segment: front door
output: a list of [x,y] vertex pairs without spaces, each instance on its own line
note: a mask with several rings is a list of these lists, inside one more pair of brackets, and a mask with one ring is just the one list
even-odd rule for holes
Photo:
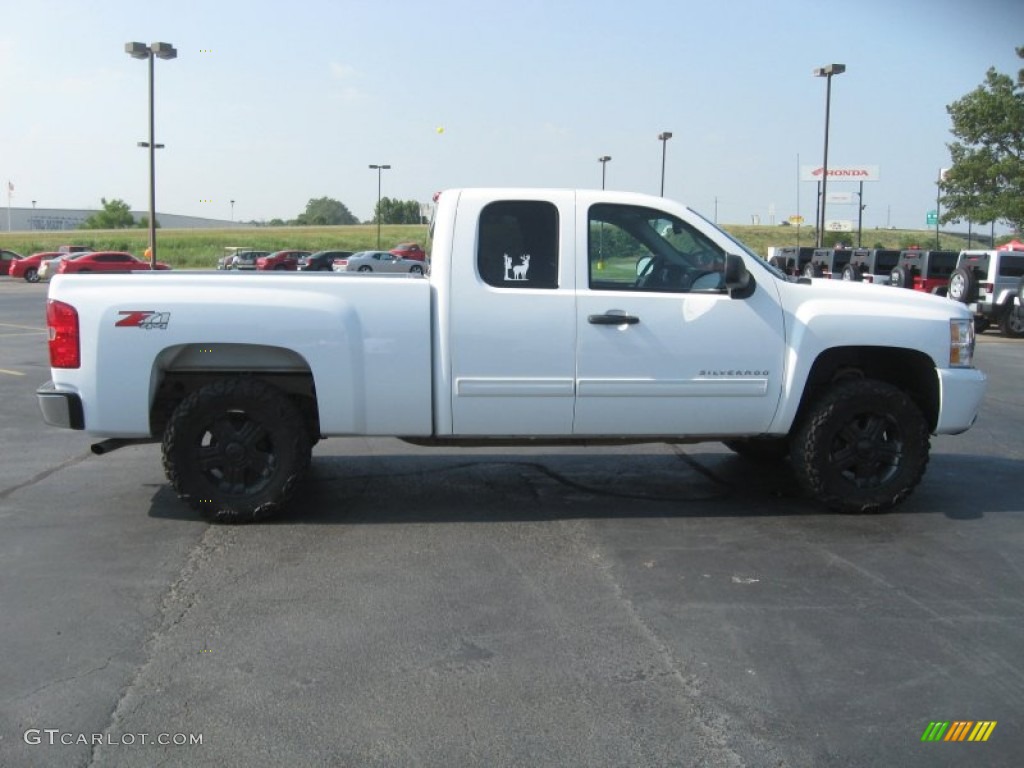
[[784,324],[778,296],[766,271],[753,275],[761,279],[749,296],[732,298],[722,287],[725,255],[736,246],[693,215],[691,220],[646,207],[595,202],[580,205],[577,250],[582,255],[577,276],[577,390],[574,433],[580,435],[716,436],[758,433],[768,428],[779,402],[784,370]]

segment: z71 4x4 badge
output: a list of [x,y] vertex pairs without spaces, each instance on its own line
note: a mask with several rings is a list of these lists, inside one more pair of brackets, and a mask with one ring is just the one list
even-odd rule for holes
[[119,311],[118,314],[124,316],[119,321],[115,323],[115,327],[132,327],[146,329],[146,330],[157,329],[165,330],[169,323],[171,312],[143,311]]

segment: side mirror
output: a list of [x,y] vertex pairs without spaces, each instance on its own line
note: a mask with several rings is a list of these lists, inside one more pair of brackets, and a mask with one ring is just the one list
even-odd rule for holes
[[735,254],[727,254],[725,258],[725,268],[724,277],[725,285],[732,298],[745,298],[753,292],[754,281],[746,266],[742,257]]

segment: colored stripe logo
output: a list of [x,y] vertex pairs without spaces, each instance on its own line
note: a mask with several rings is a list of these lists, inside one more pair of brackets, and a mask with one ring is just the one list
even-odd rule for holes
[[988,741],[998,721],[931,721],[920,738],[922,742],[935,742],[939,741],[954,742],[968,741],[973,742],[981,742]]

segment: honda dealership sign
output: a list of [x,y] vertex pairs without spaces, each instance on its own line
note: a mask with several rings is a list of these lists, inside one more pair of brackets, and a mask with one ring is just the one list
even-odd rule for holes
[[[828,168],[828,182],[845,181],[874,182],[880,180],[879,167],[875,165],[866,165],[864,166],[844,166]],[[823,173],[822,165],[801,165],[801,181],[821,181]]]

